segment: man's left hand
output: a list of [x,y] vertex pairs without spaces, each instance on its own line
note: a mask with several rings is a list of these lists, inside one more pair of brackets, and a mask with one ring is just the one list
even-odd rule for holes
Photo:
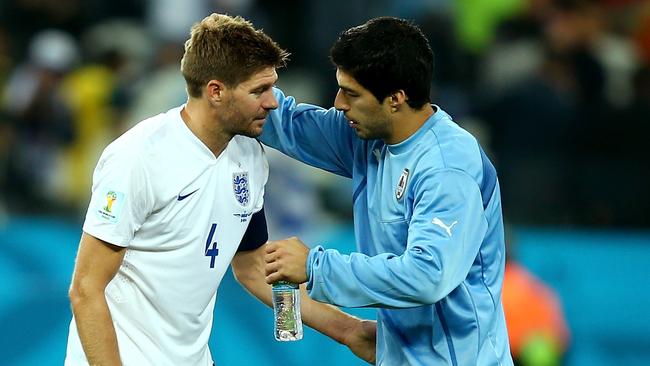
[[268,284],[272,284],[278,281],[285,281],[298,284],[307,282],[306,263],[309,252],[309,248],[305,246],[303,242],[295,236],[287,239],[275,241],[269,241],[266,245],[264,259],[266,263],[265,268],[265,272],[266,276],[265,280]]

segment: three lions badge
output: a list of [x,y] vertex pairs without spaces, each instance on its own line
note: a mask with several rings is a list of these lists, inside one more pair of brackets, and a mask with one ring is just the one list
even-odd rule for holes
[[233,188],[235,197],[238,203],[243,206],[246,206],[249,202],[250,197],[249,186],[248,172],[240,172],[238,173],[233,173]]

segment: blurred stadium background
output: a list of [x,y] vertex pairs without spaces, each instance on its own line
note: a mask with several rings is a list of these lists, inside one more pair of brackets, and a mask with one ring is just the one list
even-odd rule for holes
[[[650,0],[289,0],[281,1],[237,0],[0,0],[0,343],[2,365],[62,365],[70,314],[67,292],[94,166],[103,146],[139,120],[185,101],[184,82],[178,70],[183,44],[191,24],[213,11],[242,15],[263,29],[293,54],[288,68],[280,71],[279,86],[302,101],[331,106],[336,90],[334,71],[326,55],[338,32],[375,16],[390,15],[414,19],[428,36],[437,58],[432,100],[447,110],[459,124],[476,135],[497,166],[501,183],[511,262],[518,262],[551,296],[559,331],[549,331],[561,361],[544,356],[545,347],[528,352],[529,365],[647,365],[650,358],[650,213],[650,177],[648,139],[650,135]],[[211,348],[218,365],[363,365],[347,350],[309,329],[301,342],[286,344],[272,340],[272,312],[246,294],[228,274],[219,291]],[[272,172],[267,195],[267,210],[272,239],[298,234],[311,244],[322,244],[345,252],[354,251],[348,182],[300,165],[269,151]],[[373,309],[349,311],[372,319]],[[515,309],[530,309],[521,298]]]

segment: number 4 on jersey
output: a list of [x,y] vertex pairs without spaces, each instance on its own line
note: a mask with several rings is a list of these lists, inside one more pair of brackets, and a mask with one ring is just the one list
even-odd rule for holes
[[210,230],[208,237],[206,241],[205,250],[205,256],[209,257],[211,258],[210,263],[210,268],[214,268],[216,256],[217,256],[219,251],[217,247],[216,239],[213,243],[213,238],[217,227],[217,223],[213,223]]

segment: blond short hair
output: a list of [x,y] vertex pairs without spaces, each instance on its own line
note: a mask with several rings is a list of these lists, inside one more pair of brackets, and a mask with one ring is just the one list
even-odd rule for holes
[[188,93],[192,97],[200,97],[204,86],[211,80],[219,80],[232,87],[248,79],[255,73],[266,67],[284,67],[289,54],[262,31],[255,29],[251,23],[240,16],[232,17],[226,15],[213,13],[191,27],[191,36],[185,43],[185,52],[181,62],[181,72],[186,81]]

